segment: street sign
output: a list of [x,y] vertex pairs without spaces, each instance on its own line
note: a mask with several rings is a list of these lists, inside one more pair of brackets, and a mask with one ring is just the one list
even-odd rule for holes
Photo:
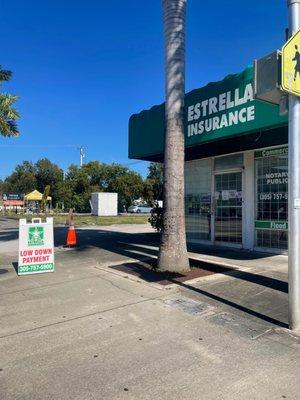
[[9,194],[3,193],[2,197],[4,201],[11,200],[22,200],[23,202],[24,198],[24,194],[19,193],[17,194],[7,193]]
[[53,232],[53,218],[47,218],[45,222],[41,222],[41,218],[33,218],[32,222],[28,222],[24,219],[19,219],[19,245],[18,268],[18,275],[34,274],[54,271],[54,255]]
[[282,90],[293,95],[300,96],[300,30],[298,30],[285,44],[282,49],[282,63],[281,82]]
[[253,79],[254,85],[254,98],[273,104],[279,105],[281,101],[283,94],[280,88],[280,64],[281,52],[277,50],[259,59],[254,60],[253,67],[254,75]]

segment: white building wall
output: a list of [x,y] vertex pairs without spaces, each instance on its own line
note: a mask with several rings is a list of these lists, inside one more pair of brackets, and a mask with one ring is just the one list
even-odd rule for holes
[[92,215],[101,216],[116,216],[118,213],[117,202],[118,204],[118,194],[116,193],[98,192],[100,193],[92,193],[91,197],[92,211]]

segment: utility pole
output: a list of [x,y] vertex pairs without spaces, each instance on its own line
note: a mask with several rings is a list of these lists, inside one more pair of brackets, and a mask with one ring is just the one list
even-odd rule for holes
[[[288,273],[289,295],[289,326],[291,330],[300,330],[300,209],[299,205],[300,199],[300,98],[296,96],[289,94],[289,110],[288,133],[288,150],[289,154],[288,159],[289,187],[289,208],[288,213],[289,225],[288,244],[289,242],[288,259]],[[289,32],[290,36],[300,29],[300,0],[287,0],[289,19]]]
[[79,149],[80,151],[80,167],[84,166],[83,165],[85,156],[86,156],[84,147],[81,145]]

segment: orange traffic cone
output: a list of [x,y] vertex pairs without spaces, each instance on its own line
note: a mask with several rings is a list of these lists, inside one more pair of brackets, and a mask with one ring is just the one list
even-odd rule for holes
[[76,232],[74,226],[75,225],[70,225],[68,229],[66,245],[68,246],[72,246],[77,244]]

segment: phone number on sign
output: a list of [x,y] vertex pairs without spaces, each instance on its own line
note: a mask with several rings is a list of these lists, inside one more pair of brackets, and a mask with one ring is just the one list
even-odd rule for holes
[[262,200],[288,200],[288,193],[284,192],[286,193],[260,193],[259,195],[259,199]]
[[31,265],[19,266],[19,272],[29,272],[44,271],[53,270],[53,263],[47,263],[45,264],[37,264]]

